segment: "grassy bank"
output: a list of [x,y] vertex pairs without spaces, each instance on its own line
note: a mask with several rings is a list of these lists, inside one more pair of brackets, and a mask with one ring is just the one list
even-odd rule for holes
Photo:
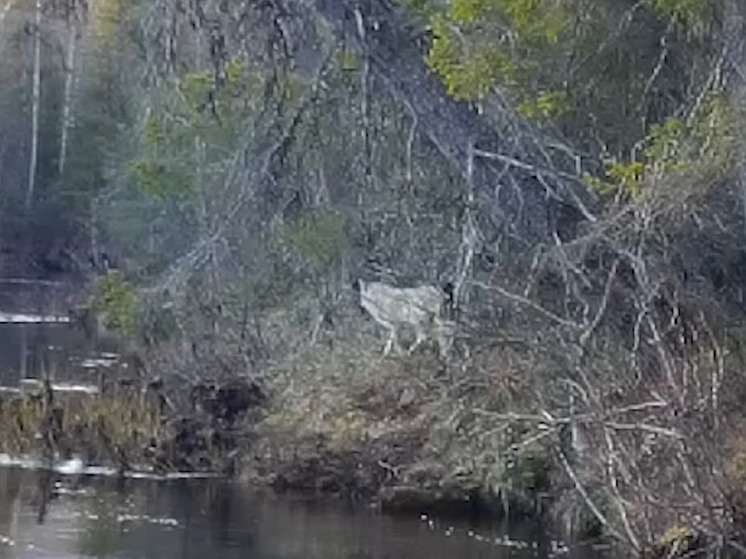
[[520,393],[509,366],[496,375],[454,384],[443,364],[429,350],[410,358],[383,358],[376,354],[366,354],[358,348],[304,360],[303,366],[275,375],[275,394],[268,415],[258,427],[259,442],[251,453],[256,465],[250,473],[280,486],[316,488],[381,499],[385,506],[420,510],[446,505],[466,510],[479,507],[478,498],[505,495],[505,505],[518,503],[523,510],[534,511],[538,507],[537,495],[548,489],[547,456],[539,444],[507,452],[514,436],[510,431],[492,429],[489,416],[479,411],[516,404]]

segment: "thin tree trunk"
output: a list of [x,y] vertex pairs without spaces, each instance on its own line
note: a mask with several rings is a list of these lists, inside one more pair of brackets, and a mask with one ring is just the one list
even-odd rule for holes
[[64,98],[60,146],[60,151],[58,161],[58,169],[59,175],[63,175],[65,166],[67,154],[67,148],[70,126],[71,128],[72,103],[75,72],[76,38],[77,30],[74,18],[74,11],[70,7],[67,18],[68,36],[66,50]]
[[[730,0],[726,5],[724,31],[724,44],[728,66],[728,88],[735,113],[741,124],[746,120],[746,41],[743,34],[746,30],[746,16],[743,9],[736,0]],[[737,126],[740,133],[739,141],[738,184],[741,197],[744,227],[746,232],[746,134],[743,133],[742,126]]]
[[33,77],[32,102],[32,140],[27,193],[26,198],[26,210],[30,212],[33,202],[36,179],[36,171],[38,155],[38,143],[41,75],[41,43],[40,39],[41,29],[41,0],[36,0],[34,44]]
[[93,267],[93,272],[94,276],[98,275],[102,269],[101,258],[101,252],[99,240],[98,225],[98,200],[96,196],[90,196],[89,219],[90,219],[89,228],[89,235],[91,256]]

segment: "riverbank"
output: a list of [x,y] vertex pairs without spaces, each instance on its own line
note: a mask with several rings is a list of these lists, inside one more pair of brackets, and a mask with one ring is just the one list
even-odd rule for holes
[[[596,378],[584,380],[589,389],[606,391],[574,404],[551,378],[557,369],[568,367],[569,357],[551,353],[540,359],[512,340],[489,344],[473,343],[468,358],[458,355],[446,363],[438,358],[435,346],[414,353],[383,358],[375,339],[359,338],[358,342],[314,349],[269,370],[267,413],[251,430],[251,441],[240,467],[243,479],[283,488],[320,490],[372,501],[387,511],[541,519],[560,537],[575,541],[599,538],[619,544],[624,554],[671,557],[722,545],[725,540],[739,546],[741,498],[744,476],[741,391],[737,376],[729,376],[714,421],[734,421],[716,437],[707,427],[713,415],[680,417],[659,394],[664,388],[652,377],[628,384],[620,357],[607,346],[587,355],[586,368],[595,368]],[[702,347],[694,379],[704,387],[714,371],[708,368],[708,347]],[[657,506],[655,502],[689,503],[683,508]],[[735,360],[721,363],[725,371],[736,365]]]
[[255,443],[245,463],[245,477],[266,481],[277,487],[316,489],[372,499],[386,509],[416,512],[455,511],[468,514],[502,514],[504,510],[535,516],[541,514],[541,494],[549,489],[547,454],[539,445],[530,448],[520,461],[510,464],[500,449],[509,445],[507,433],[492,433],[485,427],[489,420],[478,416],[478,409],[498,399],[510,400],[515,394],[511,378],[494,379],[495,385],[478,396],[473,383],[453,383],[435,355],[428,351],[411,358],[384,359],[354,352],[320,356],[317,362],[307,358],[303,367],[274,374],[274,394],[265,419],[257,426]]
[[[649,433],[651,424],[663,436],[655,440],[612,439],[613,444],[629,444],[624,459],[634,467],[658,472],[662,479],[676,472],[665,468],[673,451],[671,436],[681,427],[664,427],[665,414],[650,415],[662,405],[633,406],[627,403],[644,398],[646,387],[631,387],[617,397],[616,410],[589,408],[574,427],[570,408],[544,400],[548,377],[541,361],[526,359],[526,348],[513,340],[455,348],[453,358],[443,362],[433,344],[426,344],[412,355],[381,356],[379,337],[365,334],[338,343],[313,345],[274,361],[250,362],[244,349],[225,332],[186,349],[181,340],[166,341],[136,354],[120,356],[118,365],[108,365],[96,390],[64,391],[41,382],[32,390],[7,391],[0,398],[0,452],[37,457],[49,463],[79,455],[86,463],[126,477],[138,473],[167,477],[169,473],[185,472],[238,478],[248,484],[337,495],[393,512],[478,518],[520,518],[544,521],[560,539],[575,541],[602,536],[626,545],[623,534],[615,533],[614,501],[605,501],[606,481],[599,477],[599,434],[612,429],[609,436]],[[698,530],[691,511],[659,515],[654,519],[656,528],[642,552],[655,556],[692,549],[693,545],[712,541],[708,529]],[[724,473],[722,489],[738,486],[742,473],[736,428],[733,440],[708,456],[734,465]],[[737,389],[719,402],[723,412],[737,402]],[[688,442],[703,436],[697,425],[691,423]],[[652,454],[637,458],[641,443],[652,445]],[[737,526],[737,519],[723,519],[723,526]],[[722,498],[732,498],[736,512],[736,493],[722,494]],[[632,498],[641,495],[625,486]],[[705,475],[696,463],[696,475]]]
[[[0,394],[0,452],[46,458],[82,456],[86,463],[122,470],[214,472],[281,489],[322,491],[376,503],[386,510],[475,515],[502,515],[504,511],[533,516],[542,514],[541,494],[549,489],[547,452],[538,445],[509,469],[505,460],[490,454],[497,440],[476,422],[474,386],[453,384],[433,353],[426,351],[410,359],[372,359],[365,353],[318,354],[318,361],[307,358],[302,368],[274,370],[264,382],[236,378],[197,381],[188,387],[166,380],[138,379],[120,372],[105,385],[70,391],[66,385],[25,381],[23,387]],[[494,404],[493,398],[510,399],[515,387],[507,376],[484,394]]]

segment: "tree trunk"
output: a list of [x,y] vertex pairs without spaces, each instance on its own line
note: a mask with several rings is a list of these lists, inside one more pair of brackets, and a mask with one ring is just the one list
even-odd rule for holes
[[740,131],[740,149],[738,165],[738,189],[740,193],[743,212],[743,221],[746,228],[746,135],[743,131],[743,123],[746,123],[746,39],[743,35],[746,31],[746,15],[738,0],[729,0],[726,6],[726,11],[724,21],[724,45],[728,70],[728,89],[733,107],[741,125],[736,128]]
[[32,137],[27,194],[26,195],[26,209],[29,213],[32,208],[36,181],[36,173],[38,154],[38,145],[40,98],[41,72],[41,43],[40,39],[41,29],[41,0],[36,0],[35,15],[34,44],[32,99]]
[[67,28],[68,34],[66,48],[64,95],[60,147],[58,162],[58,169],[59,175],[63,175],[66,161],[69,132],[71,126],[73,90],[75,79],[75,63],[76,49],[77,27],[75,23],[74,9],[69,7],[67,18]]

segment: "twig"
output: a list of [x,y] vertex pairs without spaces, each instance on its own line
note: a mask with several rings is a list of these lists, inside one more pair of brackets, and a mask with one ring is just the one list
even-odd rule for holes
[[725,367],[724,360],[724,353],[720,346],[714,332],[706,318],[704,312],[700,312],[700,320],[704,326],[711,343],[713,352],[713,356],[715,363],[715,367],[713,367],[711,383],[711,393],[713,416],[716,429],[719,425],[719,419],[717,414],[719,403],[719,392],[723,380]]
[[[534,176],[538,179],[543,179],[543,175],[547,175],[571,181],[586,188],[587,186],[583,179],[570,173],[548,169],[540,168],[537,166],[506,155],[474,148],[474,155],[484,158],[496,160],[511,166],[517,167],[530,172]],[[568,188],[567,192],[578,209],[589,222],[593,223],[597,222],[596,216],[590,211],[573,190]],[[548,194],[559,201],[563,201],[561,196],[553,189],[548,186],[545,182],[541,181]]]
[[[576,490],[581,496],[597,520],[605,527],[609,534],[615,537],[621,541],[629,541],[622,534],[612,527],[606,518],[595,503],[590,497],[586,490],[580,481],[577,475],[570,465],[568,460],[561,448],[557,447],[556,450],[561,463],[567,474],[570,478]],[[635,550],[640,550],[636,546]],[[635,542],[630,542],[634,545]]]
[[624,500],[621,494],[616,474],[616,469],[614,463],[614,457],[616,453],[614,447],[614,443],[608,429],[604,429],[604,435],[607,445],[608,458],[607,463],[607,471],[611,484],[611,488],[614,496],[614,500],[626,531],[628,538],[635,549],[640,549],[640,545],[638,540],[634,533],[627,511]]
[[638,109],[639,112],[644,105],[645,99],[649,93],[652,86],[662,70],[669,52],[669,49],[667,41],[668,36],[673,29],[673,20],[671,20],[668,25],[660,41],[662,48],[655,66],[651,75],[648,79],[642,93]]
[[592,334],[599,324],[608,305],[612,285],[616,275],[619,263],[619,259],[616,259],[608,275],[603,298],[596,314],[593,320],[589,326],[581,335],[579,339],[580,345],[584,347]]
[[605,426],[616,430],[639,431],[644,431],[681,440],[685,439],[684,435],[672,429],[668,429],[644,423],[631,423],[609,422],[608,421],[603,423]]
[[581,328],[578,324],[555,314],[530,300],[520,295],[508,291],[496,285],[488,285],[481,282],[472,281],[471,284],[485,289],[494,291],[507,298],[525,305],[535,310],[544,316],[560,324],[576,329]]

